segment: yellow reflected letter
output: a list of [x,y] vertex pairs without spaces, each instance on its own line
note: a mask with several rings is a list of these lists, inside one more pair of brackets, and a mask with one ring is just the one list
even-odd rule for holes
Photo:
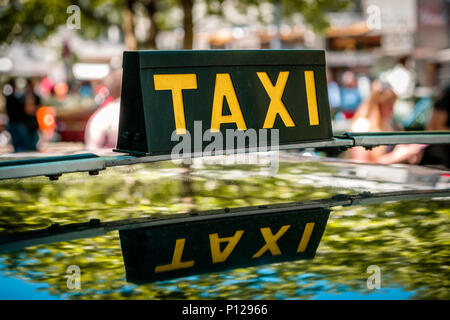
[[[209,237],[210,241],[211,253],[213,263],[218,263],[226,261],[226,260],[234,249],[241,238],[245,230],[237,230],[234,236],[221,238],[218,237],[218,233],[210,234]],[[225,248],[221,253],[220,249],[220,243],[224,242],[228,242]]]
[[300,253],[305,251],[309,242],[312,232],[314,228],[315,223],[311,222],[305,225],[305,228],[300,242],[297,251],[297,253]]
[[314,75],[314,71],[306,71],[304,72],[305,76],[306,92],[308,108],[309,116],[309,121],[311,126],[315,125],[319,125],[319,119],[317,103],[316,91]]
[[155,273],[165,272],[173,270],[181,269],[186,268],[193,267],[195,261],[193,260],[181,262],[183,261],[181,261],[186,239],[182,238],[183,239],[177,239],[176,242],[174,253],[172,258],[172,262],[170,264],[157,266],[155,268]]
[[266,243],[258,252],[254,254],[252,258],[257,258],[261,256],[268,250],[270,251],[272,255],[280,255],[281,253],[280,249],[276,243],[279,239],[290,227],[290,225],[286,225],[282,227],[281,227],[279,231],[274,235],[272,233],[270,228],[262,228],[260,229],[261,233],[263,236]]
[[[244,120],[240,106],[231,79],[230,75],[227,73],[220,74],[216,74],[216,78],[212,110],[211,128],[211,132],[215,132],[219,131],[222,123],[236,123],[238,130],[247,130],[246,124]],[[223,115],[223,101],[226,97],[231,114],[229,115]]]
[[182,94],[182,90],[187,89],[197,89],[197,79],[196,74],[154,74],[154,82],[155,90],[171,90],[172,94],[174,114],[175,119],[176,133],[179,134],[185,134],[186,132],[185,116],[183,98]]
[[281,71],[274,87],[272,83],[266,72],[256,72],[259,78],[271,100],[269,106],[263,126],[263,128],[273,128],[277,114],[279,114],[286,127],[295,127],[295,124],[286,108],[281,99],[288,79],[289,73],[288,71]]

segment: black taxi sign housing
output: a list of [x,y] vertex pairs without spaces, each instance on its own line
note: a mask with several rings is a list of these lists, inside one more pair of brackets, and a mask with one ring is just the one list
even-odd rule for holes
[[249,129],[279,129],[279,143],[281,150],[284,145],[313,141],[323,141],[332,139],[332,132],[327,88],[324,51],[318,50],[220,50],[198,51],[137,51],[123,52],[123,77],[118,144],[116,151],[140,155],[167,155],[178,142],[171,139],[173,133],[180,136],[187,132],[194,133],[194,121],[201,121],[203,133],[207,130],[225,133],[226,129],[242,130],[244,132]]
[[209,273],[241,267],[255,266],[273,263],[306,259],[313,259],[325,229],[329,215],[329,209],[319,208],[300,210],[283,210],[281,207],[279,212],[261,213],[256,215],[207,218],[195,221],[148,227],[119,231],[126,272],[127,281],[139,284],[187,276],[195,274]]

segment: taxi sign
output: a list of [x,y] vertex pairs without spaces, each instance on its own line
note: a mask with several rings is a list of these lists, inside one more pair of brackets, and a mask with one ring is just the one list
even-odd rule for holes
[[127,281],[139,284],[197,274],[213,272],[240,267],[254,266],[273,263],[303,259],[313,259],[322,236],[329,216],[329,209],[315,208],[314,209],[282,211],[246,216],[198,220],[189,222],[119,231],[126,272]]
[[[209,144],[208,139],[203,139],[205,132],[221,132],[224,138],[221,150],[236,150],[236,145],[227,140],[236,138],[227,136],[225,130],[230,129],[245,133],[251,129],[258,131],[264,129],[278,129],[278,143],[281,149],[286,145],[297,144],[303,142],[332,140],[332,132],[327,88],[324,50],[210,50],[208,51],[135,51],[123,52],[123,76],[118,145],[116,150],[137,155],[168,155],[184,134],[197,135],[191,139],[194,151],[194,141],[199,141],[203,149]],[[195,130],[195,123],[200,123],[200,129]],[[247,140],[245,148],[249,148]]]

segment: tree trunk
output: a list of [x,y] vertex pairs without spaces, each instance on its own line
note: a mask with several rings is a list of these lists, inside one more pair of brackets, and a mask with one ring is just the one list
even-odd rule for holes
[[126,0],[125,3],[125,7],[123,13],[123,28],[125,44],[129,50],[136,50],[137,48],[137,41],[134,32],[134,20],[132,8],[135,1],[136,0]]
[[184,17],[183,21],[184,33],[184,49],[192,49],[193,47],[193,19],[192,15],[194,0],[181,0],[181,2],[183,9]]
[[192,212],[195,210],[194,191],[192,178],[191,173],[191,165],[189,164],[183,164],[185,163],[181,164],[182,171],[181,176],[181,199],[182,203],[186,205],[188,212]]
[[157,49],[156,38],[158,34],[159,30],[155,20],[155,15],[157,11],[157,6],[156,1],[158,0],[152,0],[145,4],[145,6],[149,19],[151,23],[149,33],[149,39],[147,40],[146,47],[149,49],[153,49],[151,50]]

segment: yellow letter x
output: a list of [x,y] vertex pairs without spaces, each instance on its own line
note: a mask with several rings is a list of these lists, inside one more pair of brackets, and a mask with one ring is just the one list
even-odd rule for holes
[[259,78],[271,100],[269,106],[263,126],[263,128],[273,128],[277,114],[279,114],[284,123],[288,127],[294,127],[295,125],[290,115],[282,101],[282,97],[287,81],[289,75],[289,71],[280,72],[277,81],[274,87],[272,83],[266,72],[256,72]]
[[279,239],[290,227],[290,225],[284,225],[274,236],[272,233],[270,228],[261,228],[260,230],[263,236],[266,243],[258,252],[254,254],[252,258],[257,258],[261,256],[268,250],[270,251],[272,255],[280,255],[281,253],[280,249],[276,243]]

